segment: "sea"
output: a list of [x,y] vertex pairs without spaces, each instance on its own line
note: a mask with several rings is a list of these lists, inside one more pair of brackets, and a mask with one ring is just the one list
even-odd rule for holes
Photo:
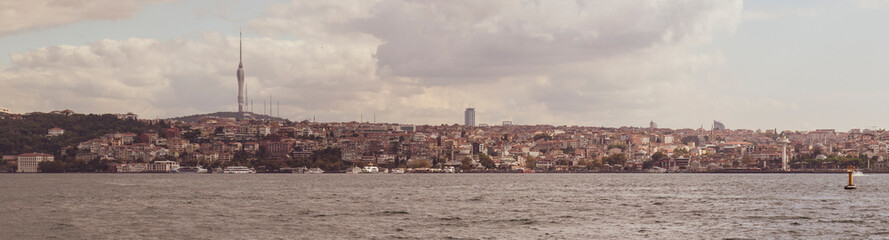
[[858,190],[844,190],[848,175],[842,174],[247,174],[235,175],[213,174],[0,174],[0,239],[838,239],[889,239],[889,174],[871,174],[854,178]]

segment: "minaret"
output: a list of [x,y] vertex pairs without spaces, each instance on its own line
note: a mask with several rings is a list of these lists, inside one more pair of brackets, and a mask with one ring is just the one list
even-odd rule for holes
[[238,111],[239,113],[243,112],[244,100],[244,73],[242,61],[242,46],[241,33],[239,33],[239,66],[237,71],[238,91]]

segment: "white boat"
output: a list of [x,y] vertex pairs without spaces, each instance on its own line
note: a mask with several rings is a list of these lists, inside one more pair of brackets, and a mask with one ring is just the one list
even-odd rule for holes
[[391,168],[390,173],[397,174],[401,174],[405,173],[404,169],[398,168],[396,169],[392,169]]
[[322,169],[318,168],[313,168],[309,169],[306,173],[313,174],[317,174],[324,173],[324,171]]
[[181,167],[177,169],[178,173],[208,173],[208,170],[205,168],[199,165],[198,166],[192,167]]
[[371,165],[372,166],[366,166],[362,169],[362,173],[379,173],[379,168]]
[[867,176],[864,173],[858,170],[857,170],[853,171],[852,177],[853,176]]
[[230,167],[226,167],[223,171],[223,173],[228,174],[240,174],[255,173],[255,170],[242,166],[228,166]]

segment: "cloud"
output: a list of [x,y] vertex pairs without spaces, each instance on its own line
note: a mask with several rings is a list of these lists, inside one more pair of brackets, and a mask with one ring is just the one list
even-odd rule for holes
[[[497,123],[508,119],[520,124],[546,123],[620,126],[635,118],[645,124],[649,120],[680,124],[692,117],[709,117],[708,112],[694,107],[705,101],[724,100],[710,91],[724,86],[720,70],[725,61],[718,51],[701,51],[716,35],[732,33],[742,18],[740,1],[678,1],[475,1],[465,2],[435,1],[298,1],[270,6],[264,16],[250,21],[245,29],[244,57],[249,93],[259,104],[270,95],[280,100],[282,116],[297,120],[315,117],[322,121],[351,121],[375,113],[380,121],[433,124],[462,122],[463,107],[475,106],[481,123]],[[194,39],[184,38],[162,41],[148,39],[102,40],[83,46],[53,46],[12,54],[12,67],[0,71],[0,100],[17,104],[12,109],[53,109],[68,108],[85,112],[136,112],[148,116],[167,117],[233,109],[236,91],[237,37],[210,32]]]
[[[152,117],[157,116],[166,117],[214,111],[232,110],[235,106],[236,81],[235,74],[238,58],[238,39],[234,36],[224,36],[217,33],[207,33],[196,39],[181,38],[167,41],[135,38],[124,40],[103,40],[83,46],[51,46],[11,55],[12,67],[0,71],[0,96],[8,103],[13,103],[12,109],[35,109],[46,110],[70,108],[81,112],[136,112]],[[303,42],[260,38],[246,38],[244,57],[249,93],[261,106],[263,100],[270,95],[283,102],[298,102],[307,106],[333,109],[338,103],[362,101],[362,95],[353,91],[377,92],[379,88],[372,84],[348,88],[343,81],[358,79],[371,83],[374,79],[373,59],[369,54],[357,55],[353,52],[307,45]]]
[[6,1],[0,2],[0,23],[0,36],[10,35],[17,32],[57,26],[87,20],[115,20],[130,17],[144,5],[150,3],[161,2],[170,0],[28,0],[26,1]]

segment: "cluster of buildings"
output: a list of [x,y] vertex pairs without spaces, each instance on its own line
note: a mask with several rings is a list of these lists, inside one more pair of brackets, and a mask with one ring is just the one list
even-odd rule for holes
[[[171,128],[141,133],[112,133],[65,148],[60,155],[76,147],[76,161],[99,159],[111,162],[110,171],[129,172],[166,171],[172,163],[187,165],[226,165],[232,161],[249,162],[301,159],[311,158],[317,151],[331,148],[340,149],[341,159],[359,166],[376,166],[387,167],[420,166],[426,168],[466,168],[467,160],[472,169],[496,170],[581,171],[595,170],[630,171],[655,168],[667,171],[715,171],[725,169],[762,169],[785,170],[813,168],[799,159],[822,159],[832,156],[852,156],[867,159],[869,168],[886,168],[885,158],[889,150],[889,137],[884,130],[854,129],[846,133],[824,128],[813,131],[792,131],[729,129],[717,121],[710,129],[664,129],[651,122],[648,128],[636,127],[605,128],[598,127],[537,125],[515,125],[507,121],[498,126],[474,126],[474,108],[465,110],[465,125],[411,125],[384,123],[352,122],[336,123],[263,121],[259,120],[206,117],[195,122],[172,122]],[[53,161],[53,155],[36,153],[17,155],[18,172],[35,172],[40,161]],[[64,135],[64,129],[48,129],[48,136]],[[620,162],[603,161],[613,155],[623,155]],[[485,167],[481,160],[488,157],[495,163]],[[658,152],[660,157],[652,158]]]

